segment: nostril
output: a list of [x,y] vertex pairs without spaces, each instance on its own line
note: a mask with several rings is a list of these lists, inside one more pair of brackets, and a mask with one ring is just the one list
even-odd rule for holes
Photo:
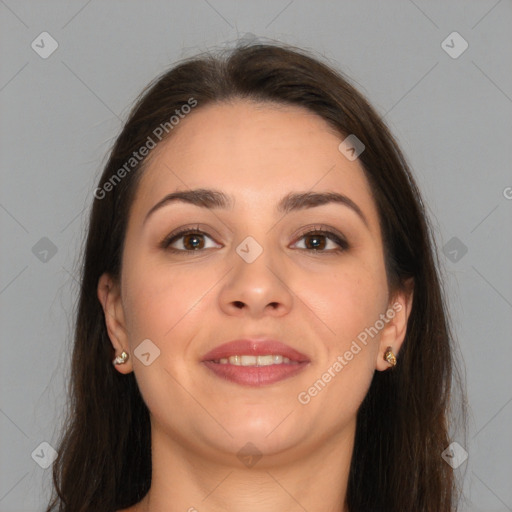
[[242,309],[244,307],[244,303],[240,301],[234,301],[234,304],[237,308]]

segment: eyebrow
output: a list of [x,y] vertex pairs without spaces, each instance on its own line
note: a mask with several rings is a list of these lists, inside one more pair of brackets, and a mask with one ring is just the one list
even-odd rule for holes
[[[291,212],[319,206],[331,203],[340,204],[346,206],[351,209],[357,214],[367,227],[369,227],[368,221],[362,211],[356,203],[348,197],[342,194],[333,192],[297,192],[288,194],[282,198],[277,206],[277,211],[286,214]],[[159,209],[173,202],[181,202],[209,209],[225,209],[232,208],[234,202],[231,197],[220,191],[212,189],[205,189],[202,188],[198,189],[174,192],[167,195],[152,207],[145,216],[144,224],[152,214]]]

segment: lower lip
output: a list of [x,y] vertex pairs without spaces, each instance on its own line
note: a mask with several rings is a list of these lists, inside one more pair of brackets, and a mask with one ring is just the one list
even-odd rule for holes
[[211,361],[203,361],[206,367],[208,368],[218,376],[226,380],[242,385],[254,387],[269,385],[294,376],[303,371],[309,362],[303,362],[296,364],[282,364],[263,366],[246,366],[216,363]]

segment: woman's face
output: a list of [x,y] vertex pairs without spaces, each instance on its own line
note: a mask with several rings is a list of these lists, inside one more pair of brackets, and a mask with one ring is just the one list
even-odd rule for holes
[[[295,456],[344,436],[354,428],[356,413],[369,387],[374,371],[388,368],[382,357],[386,344],[398,349],[402,315],[387,316],[391,307],[378,216],[368,183],[358,160],[350,161],[338,148],[344,137],[335,134],[322,118],[300,108],[239,101],[228,104],[217,104],[198,109],[180,122],[169,139],[154,150],[131,208],[123,254],[120,288],[113,284],[107,322],[114,346],[131,354],[127,364],[115,367],[122,373],[133,372],[151,414],[153,430],[204,456],[230,459],[248,442],[264,455]],[[187,194],[198,189],[215,191],[224,201],[211,194],[195,205],[192,197],[161,202],[166,196],[178,191]],[[228,346],[208,356],[212,350],[234,340],[249,340],[246,344]],[[289,363],[279,357],[289,355]]]

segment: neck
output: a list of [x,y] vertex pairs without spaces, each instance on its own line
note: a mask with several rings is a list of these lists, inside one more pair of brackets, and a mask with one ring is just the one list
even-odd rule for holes
[[220,457],[204,456],[171,438],[155,425],[152,429],[152,483],[150,491],[134,510],[138,512],[219,512],[229,510],[244,512],[263,510],[270,512],[291,512],[309,510],[317,512],[347,512],[345,501],[355,430],[355,421],[330,442],[301,453],[299,457],[265,454],[251,467],[244,467],[234,455],[227,460],[234,460],[232,466]]

